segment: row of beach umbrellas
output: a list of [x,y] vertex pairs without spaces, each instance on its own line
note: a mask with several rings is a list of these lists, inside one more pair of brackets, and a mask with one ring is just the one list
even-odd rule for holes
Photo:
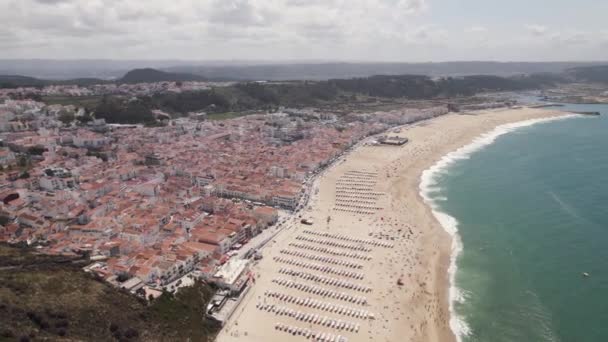
[[349,209],[368,210],[368,211],[373,210],[379,210],[383,208],[369,205],[364,205],[346,204],[342,204],[336,203],[336,207]]
[[321,300],[299,297],[274,291],[265,291],[265,296],[278,299],[279,300],[288,303],[328,312],[366,320],[369,319],[375,319],[375,315],[369,311],[337,304]]
[[374,200],[355,199],[337,198],[336,199],[336,203],[339,204],[350,205],[355,204],[359,205],[364,204],[369,205],[373,205],[377,202]]
[[372,193],[373,187],[374,186],[356,186],[352,185],[346,186],[347,185],[342,186],[340,185],[336,185],[336,192],[347,191],[351,191],[349,190],[356,191],[360,191],[365,192]]
[[382,192],[363,191],[354,189],[352,188],[345,188],[344,190],[340,189],[336,189],[336,195],[340,195],[344,194],[349,195],[360,195],[375,196],[379,196],[383,194]]
[[359,329],[359,324],[353,322],[338,320],[325,316],[311,313],[307,313],[282,306],[278,306],[270,304],[261,304],[256,304],[256,308],[267,312],[274,313],[275,315],[292,317],[296,320],[312,324],[322,325],[328,328],[358,333]]
[[309,242],[335,247],[354,250],[359,251],[367,252],[371,252],[371,248],[366,247],[361,245],[332,241],[326,240],[328,239],[313,238],[305,236],[300,235],[296,236],[296,240],[306,241]]
[[348,339],[345,337],[340,335],[336,335],[329,333],[324,333],[311,330],[307,328],[301,328],[281,323],[276,323],[275,328],[276,330],[288,333],[294,335],[294,336],[299,335],[317,342],[348,342]]
[[354,195],[346,195],[343,194],[336,196],[336,200],[356,199],[366,200],[371,201],[376,201],[378,197],[379,196],[374,196]]
[[324,265],[297,260],[288,258],[280,257],[274,257],[274,261],[291,265],[303,268],[306,268],[321,272],[329,273],[341,276],[355,279],[359,280],[363,279],[364,275],[360,273],[349,271],[339,269]]
[[336,186],[374,186],[376,183],[376,181],[372,179],[344,179],[340,179],[336,181]]
[[314,285],[310,285],[293,281],[288,279],[282,278],[274,278],[272,282],[285,287],[290,288],[296,289],[304,292],[314,294],[319,296],[326,297],[339,300],[348,302],[360,305],[367,305],[367,298],[363,296],[354,296],[343,292],[339,292],[323,287]]
[[375,213],[375,211],[370,211],[355,209],[354,209],[336,208],[338,207],[334,208],[333,209],[333,210],[343,212],[345,212],[359,214],[371,215]]
[[343,251],[336,249],[311,245],[298,243],[290,243],[289,246],[302,249],[309,250],[313,251],[313,252],[329,254],[337,256],[350,258],[364,260],[371,260],[372,258],[371,256],[357,253],[353,252],[349,252]]
[[281,268],[278,273],[297,277],[306,280],[318,282],[324,285],[328,285],[332,286],[345,288],[351,290],[368,293],[372,291],[372,289],[366,286],[361,285],[353,283],[340,279],[322,276],[305,272],[295,270],[287,268]]
[[303,231],[305,234],[309,234],[329,238],[336,239],[344,241],[360,243],[365,244],[370,244],[374,246],[377,246],[389,248],[393,248],[394,246],[393,244],[386,242],[378,241],[374,239],[369,239],[355,238],[347,235],[335,233],[324,232],[320,232],[307,229]]
[[288,255],[307,259],[335,265],[345,267],[358,269],[362,269],[363,265],[330,257],[298,251],[293,250],[289,249],[281,249],[280,253]]
[[342,177],[350,176],[355,177],[375,177],[379,174],[376,172],[369,172],[351,171],[347,171]]

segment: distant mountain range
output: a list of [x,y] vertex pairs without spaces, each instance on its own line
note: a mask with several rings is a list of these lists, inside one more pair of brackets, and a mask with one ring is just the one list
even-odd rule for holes
[[142,69],[135,69],[128,72],[121,78],[116,81],[118,83],[138,83],[161,82],[193,81],[205,81],[206,79],[202,76],[184,73],[178,73],[166,72],[150,68],[146,68]]
[[81,78],[65,80],[48,80],[25,76],[17,75],[0,75],[0,88],[30,87],[41,87],[51,85],[78,85],[85,86],[89,85],[98,84],[108,83],[108,81],[100,79],[92,78]]
[[368,77],[376,75],[425,75],[433,77],[446,76],[491,75],[507,77],[519,74],[560,73],[572,68],[600,65],[608,63],[572,62],[508,62],[473,61],[469,62],[414,63],[323,63],[289,64],[240,65],[180,66],[165,68],[174,72],[182,72],[203,75],[210,79],[217,79],[239,81],[262,80],[314,80],[343,79],[359,77]]
[[506,77],[521,74],[543,74],[557,76],[563,81],[597,82],[608,83],[608,63],[602,64],[567,62],[539,63],[458,62],[448,62],[444,63],[357,63],[288,64],[188,66],[170,67],[163,70],[148,68],[139,68],[128,71],[123,76],[109,80],[98,78],[48,79],[17,75],[0,75],[0,88],[21,87],[27,86],[38,87],[54,84],[70,84],[85,85],[111,83],[123,84],[177,81],[190,81],[223,80],[240,81],[263,80],[312,80],[345,79],[378,75],[424,75],[434,77],[442,76],[493,75]]
[[608,65],[599,65],[595,66],[577,67],[568,69],[565,73],[570,77],[574,79],[579,81],[601,83],[608,83]]
[[242,61],[195,61],[161,60],[156,61],[146,60],[21,60],[0,59],[0,75],[20,75],[49,80],[64,80],[84,78],[90,78],[106,80],[117,80],[133,69],[150,68],[161,71],[202,76],[210,80],[232,80],[236,81],[267,80],[323,80],[337,78],[367,77],[375,75],[397,75],[412,74],[438,76],[486,75],[508,76],[518,74],[545,73],[560,73],[573,68],[602,65],[608,65],[608,61],[586,62],[506,62],[480,61],[424,63],[370,62],[291,61],[286,62]]
[[149,68],[135,69],[128,72],[122,77],[114,80],[106,80],[95,78],[82,78],[62,80],[50,80],[18,75],[0,75],[0,88],[29,87],[39,87],[56,84],[57,85],[72,84],[86,86],[85,85],[111,83],[124,84],[161,82],[194,81],[205,81],[204,77],[192,74],[167,72]]

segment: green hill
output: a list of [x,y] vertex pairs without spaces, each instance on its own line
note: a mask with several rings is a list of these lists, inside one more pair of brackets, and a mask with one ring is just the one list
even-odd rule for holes
[[592,66],[572,68],[567,70],[566,74],[572,77],[578,81],[591,82],[604,83],[608,83],[608,65],[601,65],[599,66]]
[[6,88],[29,87],[41,87],[47,85],[47,81],[46,81],[32,77],[23,76],[17,75],[0,75],[0,88]]
[[206,79],[201,76],[183,73],[173,73],[161,71],[156,69],[148,68],[144,68],[142,69],[135,69],[128,72],[120,79],[116,82],[121,83],[147,83],[154,82],[187,81],[203,81]]
[[0,245],[0,324],[0,341],[32,341],[37,340],[66,341],[211,341],[218,329],[204,320],[204,309],[212,294],[211,290],[200,283],[192,287],[181,289],[175,296],[167,293],[158,298],[150,305],[145,301],[93,278],[82,271],[80,261],[62,257],[38,255],[30,250]]
[[7,88],[30,87],[43,87],[49,85],[75,85],[86,86],[95,84],[99,84],[108,83],[108,81],[94,78],[82,78],[66,80],[49,80],[32,77],[16,75],[0,75],[0,88]]

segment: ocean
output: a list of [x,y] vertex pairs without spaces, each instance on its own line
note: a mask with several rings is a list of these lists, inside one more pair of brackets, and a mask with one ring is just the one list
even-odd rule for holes
[[525,122],[500,127],[464,148],[449,155],[422,176],[421,193],[433,207],[444,228],[454,235],[457,257],[451,266],[452,286],[450,291],[452,316],[451,325],[462,341],[519,341],[552,341],[577,342],[608,341],[608,105],[569,105],[555,109],[567,111],[601,111],[602,117],[579,116],[557,120]]

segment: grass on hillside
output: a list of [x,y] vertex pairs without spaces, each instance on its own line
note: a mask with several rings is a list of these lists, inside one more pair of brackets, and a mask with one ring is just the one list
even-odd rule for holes
[[81,265],[76,265],[63,258],[37,255],[0,244],[0,257],[3,261],[0,269],[0,341],[58,340],[125,341],[211,341],[218,329],[204,320],[204,309],[213,292],[203,284],[181,289],[177,295],[164,294],[150,305],[145,301],[93,278],[81,270]]
[[252,114],[251,112],[227,112],[223,113],[211,113],[207,115],[207,119],[211,121],[216,121],[232,119],[245,116]]
[[101,102],[102,96],[94,95],[92,96],[46,96],[42,97],[42,101],[48,105],[58,104],[63,105],[74,105],[78,107],[84,107],[92,109],[96,108],[99,103]]

